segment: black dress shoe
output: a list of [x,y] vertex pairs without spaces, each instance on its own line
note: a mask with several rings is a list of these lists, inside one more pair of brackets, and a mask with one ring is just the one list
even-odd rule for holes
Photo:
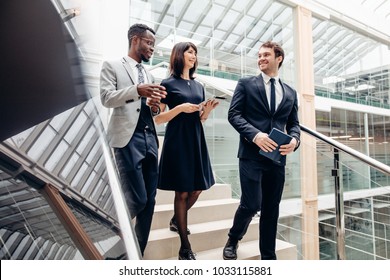
[[[175,220],[173,219],[171,219],[170,222],[169,227],[170,231],[177,232],[178,232],[178,228]],[[187,233],[189,236],[190,232],[190,231],[187,227]]]
[[179,253],[178,259],[181,260],[196,260],[195,255],[192,251],[191,249],[181,249],[180,248]]
[[234,241],[230,239],[229,238],[223,250],[223,259],[226,260],[235,260],[237,259],[237,255],[238,241]]

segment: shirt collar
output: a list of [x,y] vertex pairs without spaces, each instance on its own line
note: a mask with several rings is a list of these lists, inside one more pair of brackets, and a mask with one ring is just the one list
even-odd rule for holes
[[132,58],[128,56],[127,55],[127,60],[130,66],[134,68],[135,68],[137,64],[139,64],[137,61]]
[[[270,81],[271,77],[262,72],[261,73],[262,77],[265,83],[268,84]],[[276,79],[275,80],[276,84],[277,84],[279,80],[279,76],[276,76],[272,78]]]

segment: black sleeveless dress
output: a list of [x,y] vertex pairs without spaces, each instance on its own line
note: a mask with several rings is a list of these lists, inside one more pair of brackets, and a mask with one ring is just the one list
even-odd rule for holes
[[[169,190],[183,192],[189,192],[197,190],[205,190],[211,187],[215,183],[213,175],[205,138],[203,127],[198,112],[193,113],[181,113],[168,122],[166,126],[165,136],[159,164],[159,181],[158,188],[164,190]],[[205,98],[204,88],[201,84],[194,80],[186,80],[181,78],[169,77],[160,83],[166,88],[167,94],[166,98],[160,101],[164,103],[171,109],[180,104],[187,102],[197,104],[201,103]]]

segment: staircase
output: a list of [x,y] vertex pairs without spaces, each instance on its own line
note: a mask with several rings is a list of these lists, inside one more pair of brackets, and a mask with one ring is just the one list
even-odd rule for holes
[[[222,254],[223,248],[228,238],[227,234],[232,224],[233,217],[240,201],[231,197],[231,190],[230,185],[222,184],[216,184],[210,189],[203,192],[196,203],[190,210],[188,214],[188,226],[191,232],[189,238],[193,250],[196,254],[196,258],[200,260],[223,260]],[[173,214],[174,191],[157,191],[156,204],[149,241],[144,254],[144,259],[148,260],[177,259],[180,243],[179,234],[169,231],[169,222]],[[238,253],[238,259],[246,260],[251,259],[259,259],[258,233],[258,219],[254,218],[250,225],[246,234],[243,239],[239,244]],[[276,251],[278,259],[283,260],[297,260],[297,255],[296,245],[291,244],[277,239],[276,247]]]

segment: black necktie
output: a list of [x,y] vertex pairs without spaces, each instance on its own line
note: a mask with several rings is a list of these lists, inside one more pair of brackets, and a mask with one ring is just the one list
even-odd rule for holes
[[275,110],[275,83],[274,85],[275,79],[273,78],[270,79],[271,84],[271,88],[270,101],[270,108],[271,114],[274,114]]
[[141,64],[139,63],[140,64],[136,64],[136,66],[138,70],[138,82],[139,84],[143,84],[144,82],[144,76],[142,71],[142,67],[143,68]]

